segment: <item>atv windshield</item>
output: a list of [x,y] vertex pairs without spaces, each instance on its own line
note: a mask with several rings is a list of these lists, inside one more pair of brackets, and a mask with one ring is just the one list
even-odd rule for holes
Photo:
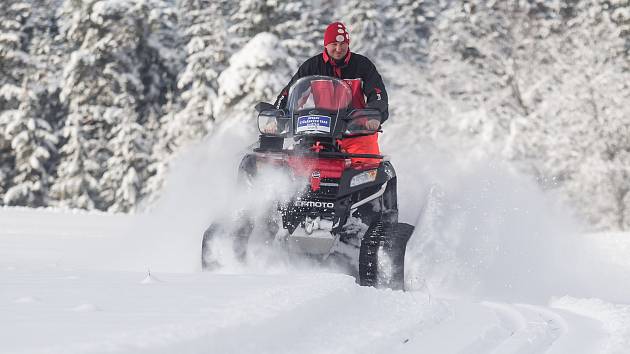
[[334,130],[334,126],[340,113],[345,114],[352,101],[352,91],[349,85],[342,80],[333,77],[319,76],[309,76],[299,80],[290,88],[287,107],[291,117],[295,120],[294,130],[295,134],[332,134]]

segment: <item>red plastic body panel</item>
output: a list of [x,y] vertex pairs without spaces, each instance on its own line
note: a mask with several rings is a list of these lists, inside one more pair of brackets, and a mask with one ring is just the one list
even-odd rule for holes
[[286,162],[296,176],[303,177],[311,177],[314,171],[319,171],[320,178],[341,178],[342,175],[345,168],[350,167],[350,162],[346,159],[331,159],[311,158],[307,158],[295,156],[288,156]]

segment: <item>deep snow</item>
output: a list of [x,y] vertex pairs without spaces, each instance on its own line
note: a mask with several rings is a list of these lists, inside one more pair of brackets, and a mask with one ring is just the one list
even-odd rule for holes
[[262,254],[248,265],[229,267],[217,273],[200,273],[199,258],[201,235],[208,223],[240,203],[261,201],[265,197],[244,195],[232,184],[240,155],[252,138],[248,131],[226,123],[213,139],[190,148],[173,166],[164,196],[150,212],[136,215],[121,215],[13,208],[0,209],[0,353],[84,353],[107,352],[136,353],[280,353],[421,353],[627,353],[630,349],[630,237],[625,233],[586,234],[550,196],[541,194],[530,180],[518,175],[500,161],[488,161],[432,147],[430,142],[418,144],[412,135],[382,138],[383,149],[390,154],[398,172],[401,218],[418,226],[407,251],[407,293],[358,287],[349,275],[307,263],[291,264],[275,253]]

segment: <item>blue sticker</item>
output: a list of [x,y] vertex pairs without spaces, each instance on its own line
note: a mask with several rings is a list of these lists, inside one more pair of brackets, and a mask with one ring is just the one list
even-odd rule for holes
[[302,116],[298,117],[296,133],[305,132],[318,133],[316,132],[330,133],[331,129],[331,118],[327,116],[313,115],[306,116]]

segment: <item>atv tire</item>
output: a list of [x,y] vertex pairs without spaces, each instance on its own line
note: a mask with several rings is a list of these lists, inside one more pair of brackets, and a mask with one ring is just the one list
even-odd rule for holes
[[253,219],[246,215],[239,215],[235,223],[237,227],[229,228],[219,223],[213,223],[208,227],[204,233],[202,243],[201,262],[202,270],[214,270],[222,266],[216,256],[217,255],[213,255],[212,244],[216,237],[228,237],[232,239],[232,250],[237,260],[243,263],[246,258],[248,241],[254,227]]
[[359,257],[359,284],[362,286],[370,286],[380,288],[390,288],[394,290],[404,290],[404,261],[406,246],[408,240],[414,228],[410,225],[402,223],[390,224],[378,220],[368,229],[361,242]]
[[214,238],[218,235],[223,232],[223,228],[219,224],[213,223],[206,230],[203,235],[201,257],[202,270],[213,270],[218,269],[220,265],[218,261],[212,255],[211,245]]

